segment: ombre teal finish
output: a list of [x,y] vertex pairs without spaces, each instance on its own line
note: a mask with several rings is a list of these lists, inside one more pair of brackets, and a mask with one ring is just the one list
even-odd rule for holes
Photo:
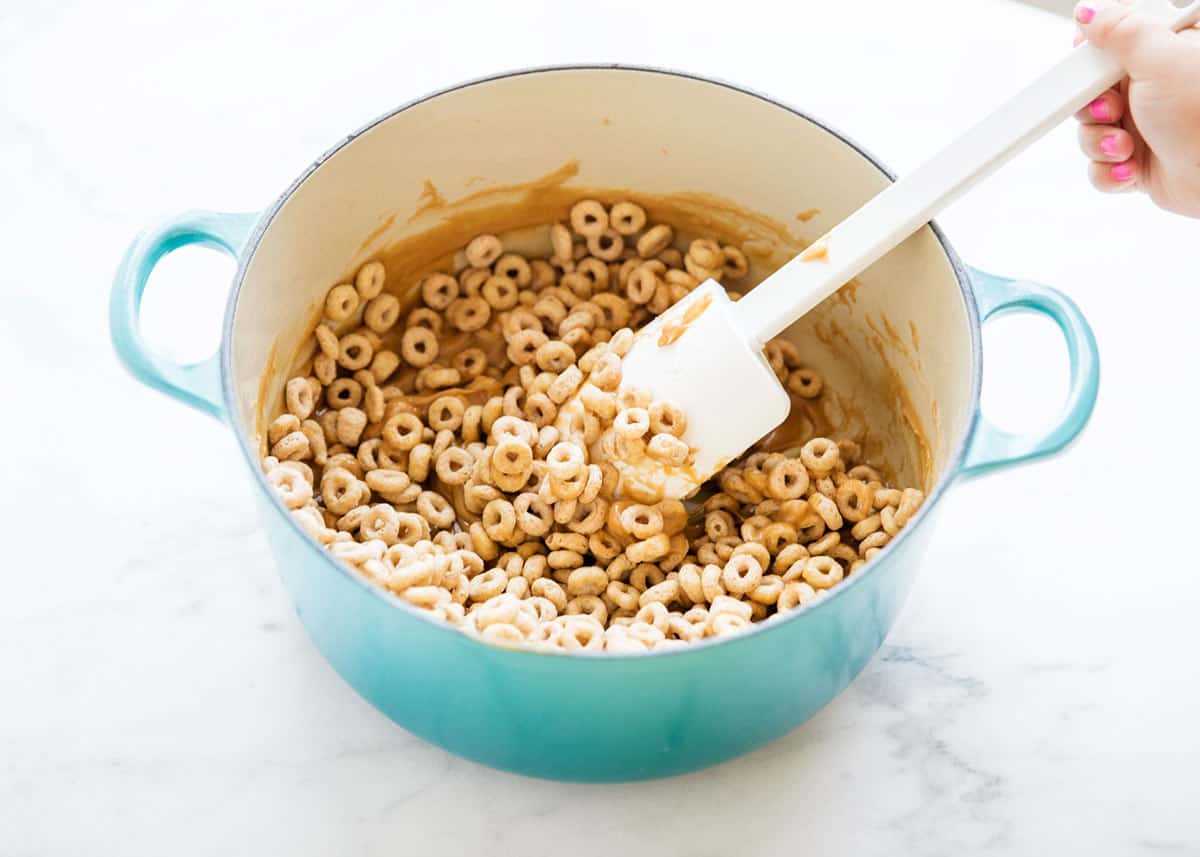
[[264,515],[283,579],[314,642],[335,669],[371,704],[409,731],[452,752],[487,765],[537,777],[594,782],[648,779],[684,773],[737,757],[789,732],[832,700],[860,672],[879,647],[904,601],[931,528],[925,525],[894,545],[872,572],[846,582],[838,593],[791,619],[771,622],[728,642],[696,644],[684,650],[653,656],[566,656],[504,649],[481,644],[448,626],[424,619],[338,566],[314,542],[300,537],[279,504],[263,493]]
[[258,213],[230,214],[201,211],[192,211],[171,218],[142,233],[128,249],[116,274],[110,300],[110,332],[115,351],[126,368],[144,384],[173,396],[214,417],[222,418],[225,411],[221,389],[220,352],[196,364],[181,365],[157,356],[150,351],[141,337],[139,321],[141,302],[150,274],[161,258],[176,249],[193,244],[221,249],[235,258],[239,257],[258,217]]
[[[830,702],[866,665],[890,629],[912,583],[947,481],[944,477],[920,513],[867,572],[852,577],[817,604],[719,643],[706,642],[658,655],[555,655],[490,647],[421,614],[338,563],[303,532],[267,486],[245,446],[280,574],[317,649],[357,692],[393,721],[428,741],[483,764],[537,777],[595,782],[637,780],[681,774],[737,757],[789,732]],[[176,218],[140,237],[130,249],[115,280],[111,308],[112,338],[123,363],[142,381],[212,415],[223,416],[232,405],[222,392],[217,357],[186,368],[150,354],[138,334],[138,306],[153,264],[170,250],[191,243],[214,245],[239,256],[257,216],[195,213]],[[1071,392],[1063,418],[1053,430],[1033,438],[1006,434],[979,418],[960,472],[972,474],[1059,450],[1084,427],[1095,401],[1099,363],[1092,333],[1071,301],[1051,289],[974,271],[970,274],[981,318],[1019,307],[1047,314],[1061,326],[1071,354]]]
[[1068,350],[1070,370],[1069,391],[1060,416],[1053,426],[1040,434],[1030,435],[1006,432],[996,427],[980,413],[960,474],[967,476],[977,475],[999,467],[1029,461],[1060,451],[1081,433],[1093,411],[1098,393],[1100,369],[1098,348],[1092,331],[1076,304],[1059,290],[1027,281],[1005,278],[970,268],[969,273],[981,322],[1001,313],[1021,310],[1040,313],[1052,319],[1062,332]]

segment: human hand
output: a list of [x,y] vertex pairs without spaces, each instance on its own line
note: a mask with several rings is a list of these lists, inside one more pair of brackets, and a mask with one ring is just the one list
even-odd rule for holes
[[1145,191],[1160,208],[1200,218],[1200,28],[1171,33],[1158,19],[1137,10],[1134,0],[1085,0],[1075,8],[1074,16],[1080,30],[1077,44],[1085,39],[1120,61],[1130,76],[1078,112],[1080,147],[1090,160],[1089,173],[1092,184],[1103,192]]

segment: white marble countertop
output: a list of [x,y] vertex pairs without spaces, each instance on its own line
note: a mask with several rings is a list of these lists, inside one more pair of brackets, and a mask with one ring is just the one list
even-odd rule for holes
[[[534,781],[480,768],[406,735],[350,692],[310,646],[278,582],[229,431],[130,380],[110,353],[106,321],[109,280],[130,237],[153,218],[193,206],[242,211],[264,206],[317,154],[377,113],[434,88],[508,67],[585,60],[642,62],[722,76],[799,105],[845,129],[902,172],[1070,46],[1070,22],[1000,0],[879,2],[722,5],[507,3],[467,12],[456,4],[193,3],[6,3],[0,11],[0,357],[4,597],[0,597],[0,855],[367,854],[895,855],[1200,853],[1200,698],[1196,662],[1200,577],[1191,537],[1200,463],[1185,445],[1195,423],[1197,223],[1167,217],[1137,197],[1102,198],[1089,191],[1070,127],[1053,133],[940,219],[962,256],[975,265],[1064,287],[1091,318],[1104,354],[1103,393],[1089,432],[1063,457],[957,486],[948,500],[919,583],[881,654],[837,701],[787,738],[736,762],[672,781],[593,787]],[[1007,319],[988,327],[986,407],[1008,424],[1028,427],[1048,418],[1065,388],[1064,351],[1047,323]],[[229,262],[197,250],[168,259],[146,309],[147,333],[166,350],[198,357],[215,344]]]

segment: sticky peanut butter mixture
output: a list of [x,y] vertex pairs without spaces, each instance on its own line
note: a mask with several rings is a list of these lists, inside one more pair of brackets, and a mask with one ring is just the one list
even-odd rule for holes
[[[507,250],[497,235],[478,235],[462,250],[456,269],[429,274],[417,283],[390,282],[380,261],[364,264],[352,282],[332,287],[313,335],[317,353],[286,383],[284,400],[269,428],[263,464],[267,479],[306,531],[356,572],[433,616],[494,644],[639,653],[735,633],[811,603],[860,570],[907,524],[924,500],[921,491],[887,484],[852,442],[811,436],[786,452],[751,451],[725,468],[689,502],[617,492],[612,456],[686,465],[693,453],[684,441],[688,417],[677,405],[621,384],[621,361],[638,330],[706,279],[735,284],[750,271],[742,250],[703,238],[682,245],[670,224],[650,224],[640,205],[582,200],[572,207],[568,222],[548,226],[552,255],[533,259]],[[778,338],[765,348],[768,361],[796,400],[815,399],[824,393],[821,377],[803,365],[793,344]],[[399,300],[415,287],[420,301],[411,309]]]

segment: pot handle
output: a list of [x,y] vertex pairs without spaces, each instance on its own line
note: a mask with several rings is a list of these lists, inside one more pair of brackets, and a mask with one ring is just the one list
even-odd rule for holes
[[143,295],[151,273],[162,257],[184,246],[196,244],[220,249],[238,258],[258,218],[258,213],[221,213],[205,211],[191,211],[169,218],[140,234],[129,247],[115,276],[110,299],[110,333],[114,348],[123,365],[138,380],[218,419],[224,417],[221,389],[220,351],[197,363],[183,365],[154,354],[142,339],[140,328],[140,312]]
[[1089,420],[1095,405],[1099,381],[1099,353],[1092,330],[1074,302],[1058,290],[1028,281],[1004,278],[973,269],[969,271],[981,319],[985,321],[1002,312],[1020,310],[1036,312],[1047,316],[1057,324],[1066,342],[1070,366],[1070,387],[1062,412],[1053,426],[1044,432],[1031,435],[1005,432],[979,414],[960,473],[969,476],[979,475],[994,469],[1044,457],[1062,449],[1078,436]]

